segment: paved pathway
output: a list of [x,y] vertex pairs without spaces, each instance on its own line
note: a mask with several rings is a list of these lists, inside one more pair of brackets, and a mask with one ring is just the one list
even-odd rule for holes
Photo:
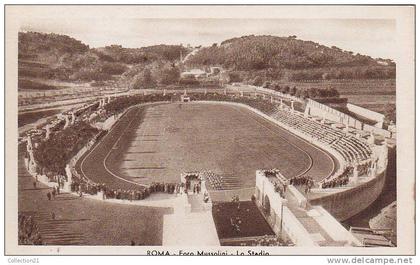
[[212,214],[212,211],[210,205],[204,203],[202,199],[203,194],[191,194],[187,196],[187,201],[190,206],[190,211],[185,209],[185,200],[179,199],[177,201],[178,205],[176,206],[173,214],[168,215],[164,215],[163,241],[163,246],[219,246],[220,244]]

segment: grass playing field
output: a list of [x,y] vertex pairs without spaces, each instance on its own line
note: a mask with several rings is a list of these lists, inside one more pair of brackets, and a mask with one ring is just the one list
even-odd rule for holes
[[195,103],[181,104],[177,103],[131,108],[103,139],[92,152],[83,158],[78,165],[87,177],[98,183],[105,183],[110,187],[128,189],[156,181],[163,182],[179,182],[181,173],[186,171],[209,170],[222,175],[229,181],[225,189],[255,187],[255,170],[265,168],[279,168],[287,178],[305,173],[319,180],[327,176],[334,170],[335,164],[329,155],[283,129],[245,108],[227,105]]

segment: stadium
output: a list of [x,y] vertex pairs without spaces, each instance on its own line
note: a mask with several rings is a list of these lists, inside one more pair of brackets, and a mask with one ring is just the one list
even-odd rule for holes
[[[67,200],[72,200],[90,209],[81,211],[83,215],[90,211],[92,218],[98,218],[94,231],[100,228],[101,215],[109,213],[107,228],[111,235],[86,234],[78,221],[65,227],[69,233],[62,235],[50,226],[58,219],[55,212],[52,221],[46,208],[34,218],[40,223],[40,238],[44,237],[44,244],[109,245],[206,245],[329,246],[393,245],[382,235],[375,234],[373,240],[366,231],[348,230],[340,223],[359,213],[375,201],[383,189],[388,161],[388,148],[392,148],[392,137],[380,135],[380,130],[369,132],[360,128],[345,113],[335,114],[340,120],[335,120],[329,107],[264,88],[229,86],[223,89],[159,90],[111,94],[63,114],[40,130],[20,139],[20,172],[27,170],[37,182],[47,186],[48,200],[55,201],[65,194]],[[48,174],[42,158],[61,135],[70,149],[69,161],[59,175]],[[119,224],[123,210],[137,213]],[[91,124],[88,130],[83,124]],[[50,199],[50,187],[54,191]]]

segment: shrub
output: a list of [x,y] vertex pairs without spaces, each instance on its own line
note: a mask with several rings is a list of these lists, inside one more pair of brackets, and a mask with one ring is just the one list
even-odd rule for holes
[[72,157],[96,135],[99,131],[88,124],[84,122],[78,122],[78,123],[52,135],[48,140],[41,142],[34,152],[35,159],[42,170],[56,174],[65,174],[65,167]]

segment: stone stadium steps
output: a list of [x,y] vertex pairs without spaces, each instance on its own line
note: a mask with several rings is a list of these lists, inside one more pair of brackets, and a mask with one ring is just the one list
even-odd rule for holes
[[272,117],[298,130],[322,143],[326,143],[339,152],[344,158],[348,162],[365,160],[371,156],[372,152],[367,144],[355,137],[315,121],[283,110],[278,110],[272,114]]
[[228,190],[239,189],[244,186],[241,184],[240,179],[232,174],[226,174],[224,175],[217,175],[205,176],[206,180],[206,185],[209,190]]
[[87,241],[85,236],[81,233],[77,233],[73,232],[68,228],[70,224],[77,222],[83,222],[83,220],[52,219],[52,214],[49,212],[33,212],[27,214],[33,216],[34,220],[38,226],[39,230],[44,245],[86,245]]
[[318,223],[315,219],[307,214],[307,211],[299,207],[298,203],[295,197],[292,196],[288,193],[286,193],[287,205],[288,208],[303,226],[312,237],[317,238],[317,240],[315,240],[319,246],[343,246],[348,243],[344,241],[336,241],[328,235],[328,234]]
[[[81,222],[76,220],[53,220],[52,217],[51,212],[44,212],[46,211],[38,212],[33,211],[29,212],[26,211],[22,214],[32,217],[37,225],[44,244],[47,245],[81,245],[86,244],[86,239],[83,234],[71,232],[68,227],[70,223]],[[18,177],[25,177],[32,178],[29,174],[25,174],[22,172],[26,172],[26,168],[21,153],[19,155],[20,159],[18,161],[18,171],[21,175]],[[74,197],[68,194],[63,193],[59,195],[61,200],[66,198],[73,199]],[[22,150],[18,151],[22,152]]]
[[222,190],[240,189],[242,186],[240,179],[238,177],[228,174],[229,175],[224,175],[222,176],[223,180]]

